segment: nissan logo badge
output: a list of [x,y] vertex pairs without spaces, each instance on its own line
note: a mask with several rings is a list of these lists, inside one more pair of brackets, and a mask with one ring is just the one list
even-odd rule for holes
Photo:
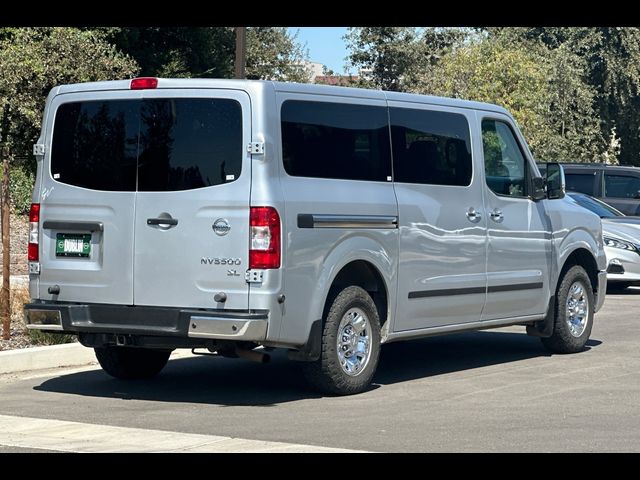
[[227,234],[230,230],[231,228],[228,221],[225,219],[217,219],[214,223],[212,227],[217,236],[223,236]]

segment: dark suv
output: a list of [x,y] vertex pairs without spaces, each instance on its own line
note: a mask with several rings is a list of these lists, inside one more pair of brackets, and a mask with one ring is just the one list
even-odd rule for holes
[[[640,215],[640,168],[628,166],[614,166],[597,163],[588,164],[576,163],[562,163],[565,172],[566,182],[566,190],[584,193],[598,198],[628,215]],[[540,169],[544,174],[545,164],[538,164]]]

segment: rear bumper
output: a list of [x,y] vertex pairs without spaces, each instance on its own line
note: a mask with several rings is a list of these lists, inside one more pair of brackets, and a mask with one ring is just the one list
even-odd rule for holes
[[203,310],[162,307],[131,306],[96,304],[76,304],[53,302],[38,302],[25,305],[26,328],[53,331],[61,331],[69,333],[93,333],[100,334],[133,335],[240,341],[262,341],[266,339],[268,323],[268,311],[241,311]]

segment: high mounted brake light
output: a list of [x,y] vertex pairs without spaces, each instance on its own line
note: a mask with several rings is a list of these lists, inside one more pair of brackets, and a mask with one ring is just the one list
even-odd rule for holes
[[158,83],[158,79],[153,77],[138,77],[140,78],[135,78],[131,80],[130,89],[135,90],[149,89],[153,89],[157,88]]

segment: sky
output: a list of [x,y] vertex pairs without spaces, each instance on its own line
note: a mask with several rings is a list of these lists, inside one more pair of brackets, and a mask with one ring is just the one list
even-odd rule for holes
[[342,36],[347,33],[347,27],[288,27],[289,33],[294,34],[298,31],[298,41],[303,44],[305,43],[309,51],[309,60],[324,64],[336,74],[341,74],[345,73],[345,58],[348,53]]

